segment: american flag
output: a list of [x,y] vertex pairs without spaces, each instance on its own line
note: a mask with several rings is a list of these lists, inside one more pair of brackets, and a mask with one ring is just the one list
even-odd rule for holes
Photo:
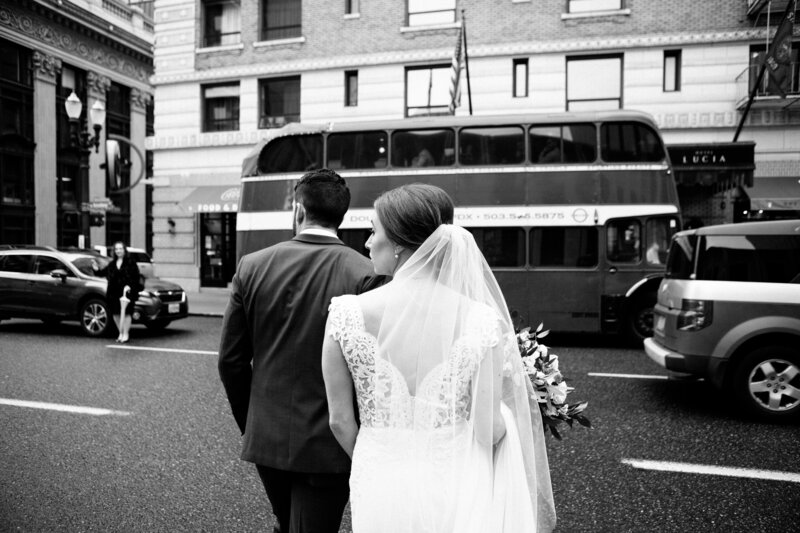
[[459,27],[456,46],[452,60],[450,82],[450,96],[449,113],[454,116],[456,107],[460,106],[461,92],[461,74],[464,68],[466,50],[465,43],[465,33],[464,20]]

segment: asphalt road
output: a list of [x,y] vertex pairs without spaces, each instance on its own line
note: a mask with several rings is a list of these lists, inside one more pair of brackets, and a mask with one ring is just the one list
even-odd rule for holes
[[[83,337],[75,324],[48,328],[35,321],[0,322],[0,531],[191,531],[228,532],[271,531],[272,516],[253,466],[238,459],[240,438],[216,373],[216,351],[221,323],[219,318],[193,317],[173,323],[165,332],[155,334],[135,326],[131,344],[119,349],[110,341]],[[560,357],[561,367],[575,391],[569,399],[590,401],[588,414],[595,428],[566,431],[564,441],[547,440],[560,532],[601,531],[670,532],[699,531],[800,531],[800,427],[763,424],[742,418],[734,407],[705,382],[671,381],[639,351],[597,336],[553,336],[548,343]],[[111,410],[110,414],[58,411],[65,406]],[[19,405],[18,401],[52,403],[41,408]],[[349,512],[341,531],[349,531]],[[709,473],[699,474],[700,465],[708,467]],[[682,463],[692,472],[680,472]]]

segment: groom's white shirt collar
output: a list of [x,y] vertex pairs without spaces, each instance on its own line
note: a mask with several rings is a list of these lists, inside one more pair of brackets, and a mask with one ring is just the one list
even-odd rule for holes
[[336,231],[324,228],[307,228],[300,232],[298,236],[306,234],[310,234],[314,235],[338,238]]

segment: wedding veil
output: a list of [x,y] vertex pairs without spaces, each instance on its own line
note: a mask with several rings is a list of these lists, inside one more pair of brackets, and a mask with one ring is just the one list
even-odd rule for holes
[[[520,450],[524,473],[521,493],[528,497],[538,531],[550,531],[555,525],[555,512],[540,412],[530,383],[523,369],[512,324],[503,295],[492,272],[470,233],[456,225],[442,224],[395,273],[393,281],[380,289],[382,313],[366,328],[376,333],[378,356],[387,360],[405,379],[409,394],[416,399],[410,427],[421,432],[447,432],[452,420],[467,420],[476,445],[490,451],[504,422],[507,432],[496,448],[501,449],[513,437],[515,449]],[[494,470],[494,497],[509,497],[509,490]],[[489,470],[500,468],[496,453],[492,464],[491,452],[487,452]]]

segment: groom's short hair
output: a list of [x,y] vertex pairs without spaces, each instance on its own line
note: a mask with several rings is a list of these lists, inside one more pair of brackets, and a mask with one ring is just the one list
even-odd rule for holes
[[345,214],[349,207],[351,197],[350,192],[343,178],[333,170],[324,168],[308,172],[301,178],[295,186],[295,201],[303,205],[309,222],[330,228],[337,229],[341,224]]

